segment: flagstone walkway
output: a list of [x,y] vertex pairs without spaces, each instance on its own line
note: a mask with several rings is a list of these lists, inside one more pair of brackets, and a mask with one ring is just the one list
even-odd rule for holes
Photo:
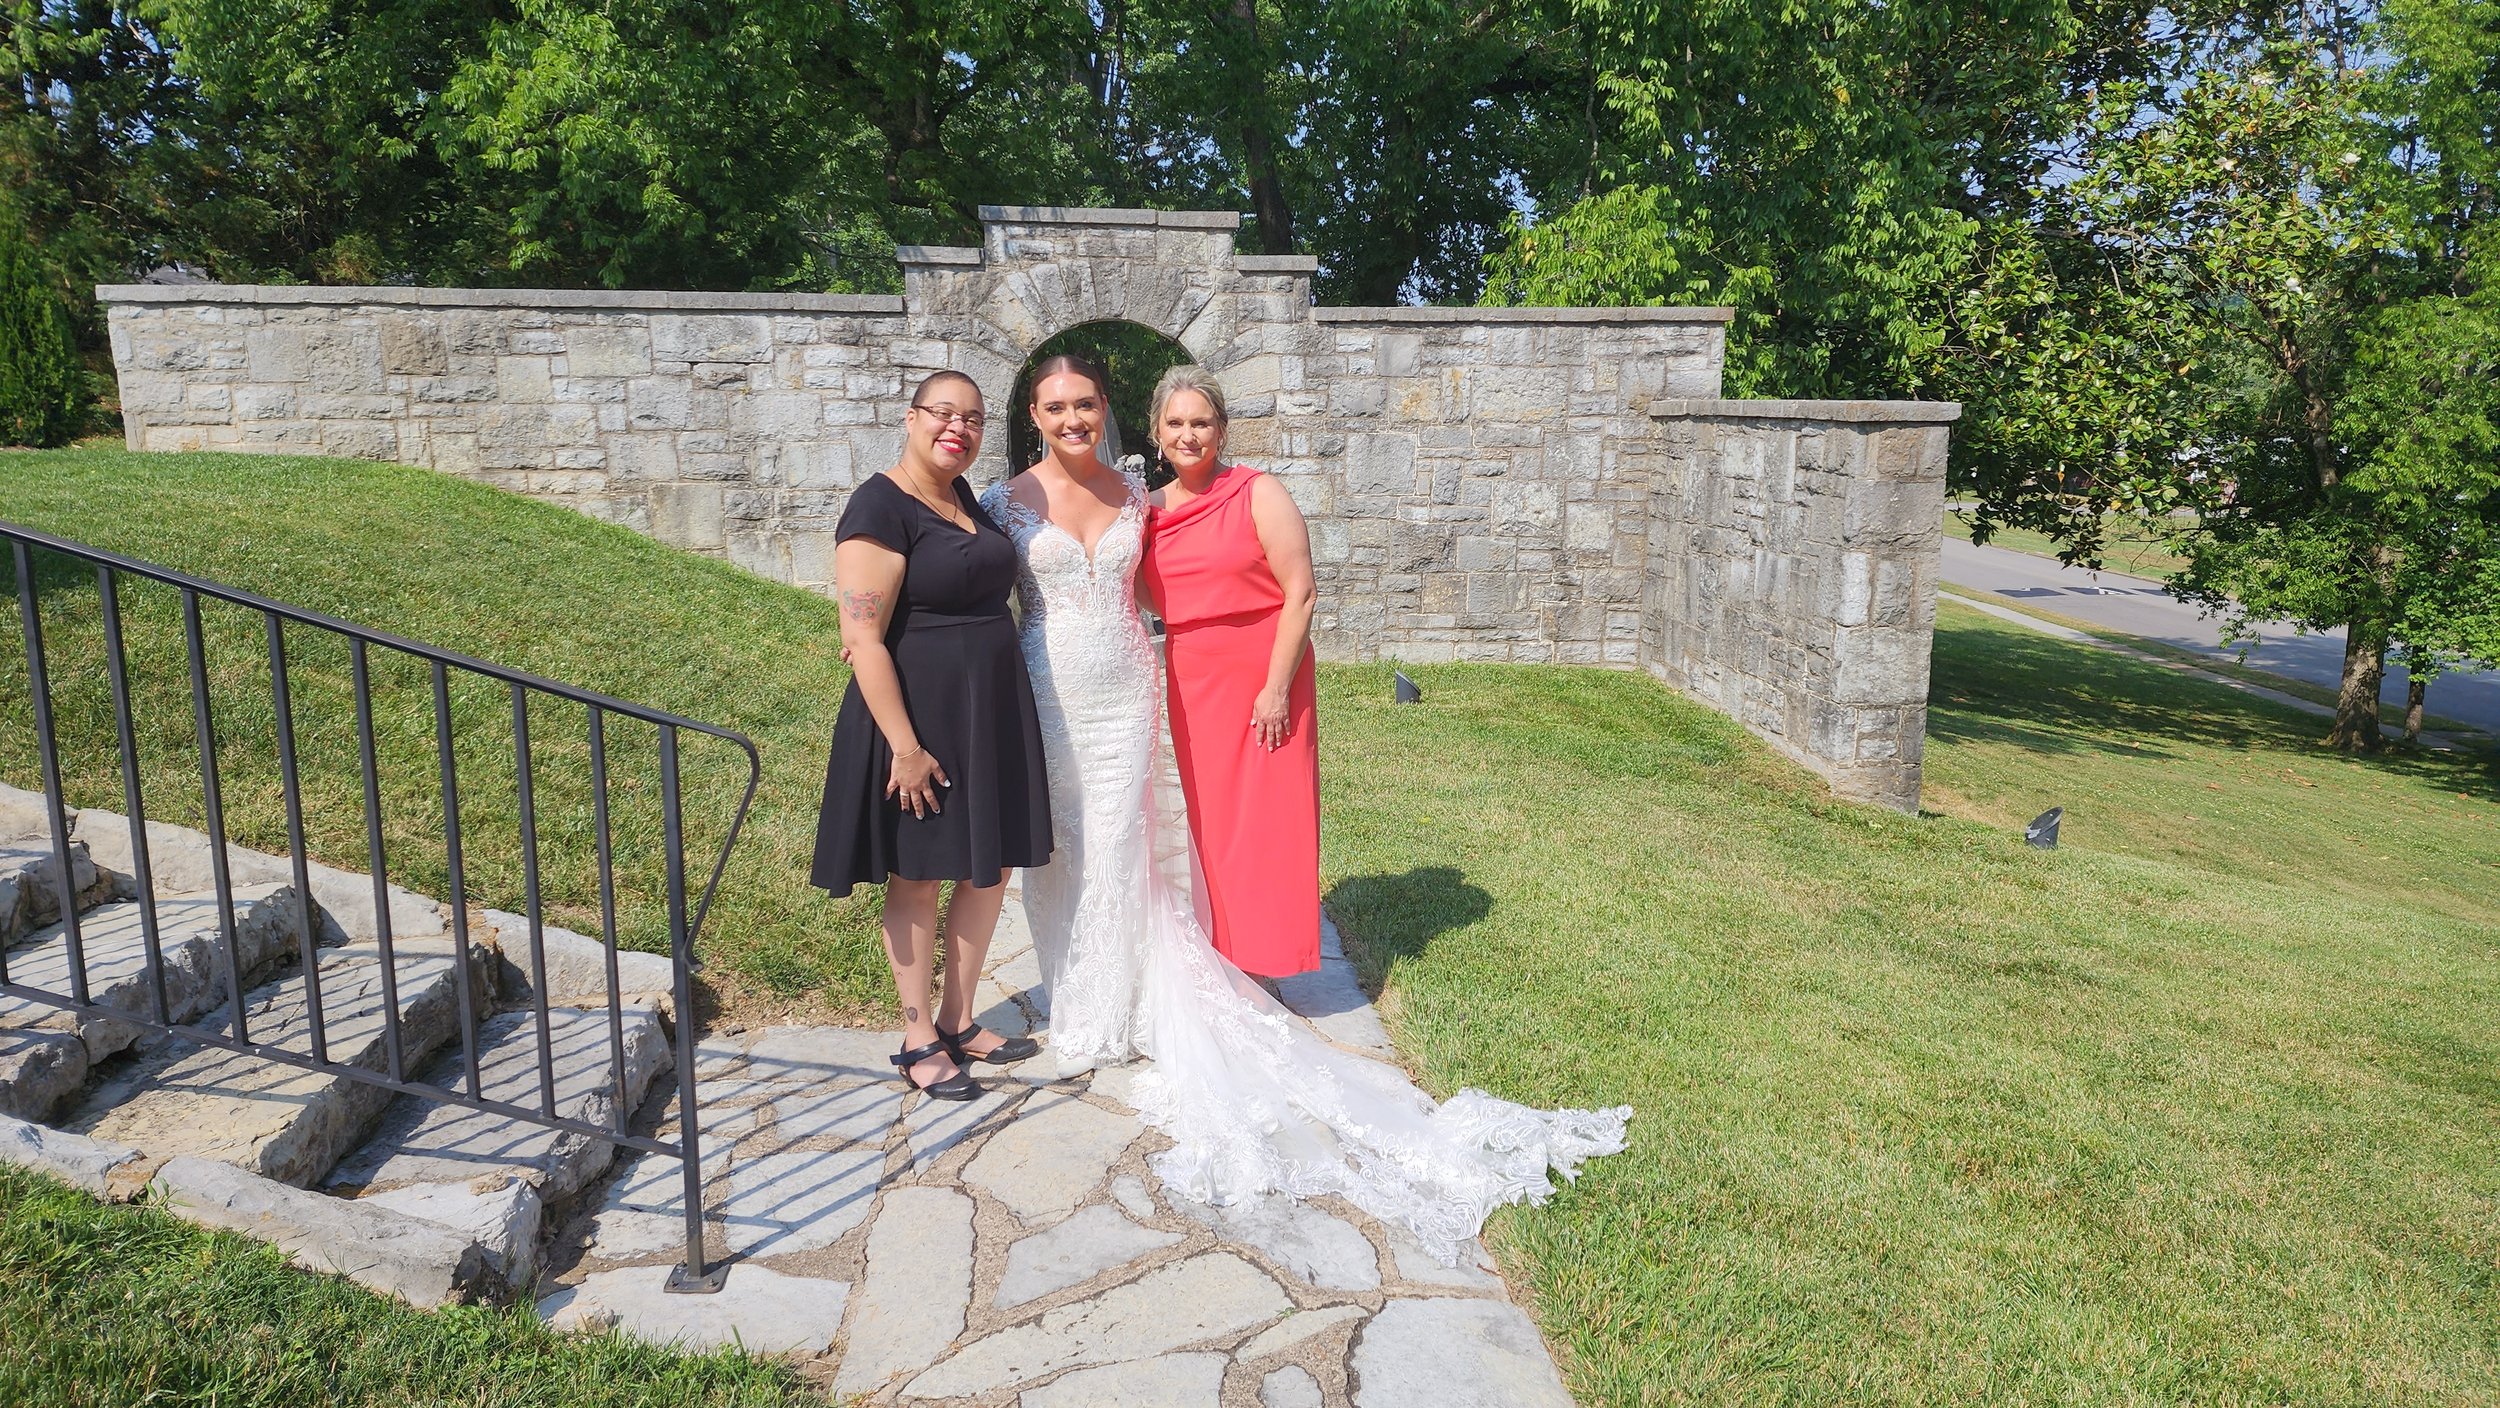
[[[700,1046],[707,1207],[733,1263],[718,1295],[664,1295],[660,1286],[682,1250],[681,1171],[671,1160],[633,1160],[565,1228],[550,1259],[562,1269],[540,1309],[557,1326],[609,1325],[648,1338],[793,1356],[841,1402],[1076,1408],[1217,1405],[1233,1408],[1570,1408],[1543,1341],[1487,1262],[1443,1268],[1409,1238],[1333,1200],[1214,1209],[1165,1197],[1146,1160],[1165,1145],[1123,1101],[1135,1067],[1049,1081],[1047,1053],[1024,1075],[986,1071],[990,1095],[955,1105],[910,1094],[891,1075],[891,1031],[778,1027],[718,1034]],[[1330,930],[1323,970],[1285,983],[1285,999],[1340,1045],[1386,1054],[1388,1041]],[[1017,903],[1009,902],[986,979],[984,1025],[1016,1035],[1046,1024],[1038,972]]]

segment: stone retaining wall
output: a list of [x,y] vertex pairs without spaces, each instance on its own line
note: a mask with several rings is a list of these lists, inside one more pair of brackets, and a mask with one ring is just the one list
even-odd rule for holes
[[[903,248],[903,296],[193,286],[104,287],[129,445],[142,450],[229,449],[381,458],[437,468],[548,499],[802,587],[830,585],[834,523],[852,487],[897,458],[906,390],[937,367],[970,374],[999,416],[1032,349],[1067,327],[1117,318],[1155,328],[1223,377],[1234,408],[1230,452],[1279,476],[1311,516],[1321,598],[1316,640],[1324,657],[1643,664],[1738,716],[1834,778],[1864,778],[1882,733],[1899,754],[1900,700],[1924,701],[1927,617],[1860,624],[1837,650],[1872,671],[1878,650],[1899,662],[1865,710],[1815,684],[1812,641],[1838,630],[1822,597],[1772,593],[1746,607],[1664,608],[1661,584],[1727,572],[1680,555],[1729,551],[1756,491],[1695,481],[1753,463],[1683,450],[1706,426],[1754,424],[1718,400],[1727,309],[1314,308],[1308,257],[1236,255],[1234,213],[991,208],[980,246]],[[1828,537],[1796,540],[1794,573],[1825,574],[1805,557],[1846,545]],[[1003,475],[1006,434],[993,432],[977,482]],[[1915,805],[1915,736],[1907,785],[1863,794]],[[1825,698],[1819,725],[1771,699]],[[1886,483],[1874,458],[1831,471]],[[1829,433],[1861,434],[1844,415]]]
[[1958,406],[1913,402],[1661,400],[1650,407],[1661,431],[1649,484],[1649,574],[1639,628],[1641,663],[1659,678],[1731,715],[1783,752],[1823,773],[1843,795],[1914,811],[1918,803],[1949,424]]

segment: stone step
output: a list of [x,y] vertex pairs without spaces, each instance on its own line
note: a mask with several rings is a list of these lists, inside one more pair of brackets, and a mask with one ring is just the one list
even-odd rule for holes
[[[76,1131],[142,1150],[153,1161],[184,1154],[220,1160],[282,1183],[306,1187],[329,1172],[365,1135],[393,1097],[385,1088],[341,1076],[310,1072],[253,1055],[172,1040],[89,1092],[67,1124]],[[386,1069],[383,972],[377,945],[359,942],[324,951],[318,969],[329,1060],[377,1071]],[[457,972],[449,940],[411,939],[397,944],[395,974],[404,1069],[415,1072],[458,1029]],[[245,1005],[250,1039],[306,1056],[312,1053],[305,975],[299,970],[248,994]],[[473,944],[469,957],[474,1012],[491,1011],[488,956]],[[227,1008],[205,1022],[211,1030],[231,1030]]]
[[[47,827],[20,835],[0,836],[0,944],[13,944],[25,935],[59,920],[58,862]],[[82,913],[110,897],[111,879],[99,871],[84,843],[73,839],[70,849],[78,910]]]
[[[146,827],[151,879],[158,894],[203,891],[213,888],[214,845],[203,831],[150,819]],[[330,933],[324,942],[376,938],[379,928],[370,875],[310,861],[306,867],[309,886]],[[130,822],[125,815],[105,809],[73,809],[69,814],[73,842],[86,848],[100,883],[111,886],[109,898],[136,899],[136,859]],[[440,903],[395,885],[386,886],[387,910],[395,937],[434,937],[446,932],[447,923]],[[50,837],[49,809],[44,794],[0,783],[0,837]],[[232,885],[289,883],[294,879],[291,859],[228,844],[225,858]]]
[[[102,1016],[83,1016],[27,999],[0,997],[0,1113],[39,1121],[82,1085],[93,1065],[138,1043],[144,1028]],[[183,894],[160,897],[156,909],[167,1011],[173,1022],[188,1022],[225,1004],[227,989],[220,911],[214,894]],[[81,917],[80,932],[91,1003],[145,1017],[153,1014],[142,905],[118,901],[89,910]],[[239,886],[233,893],[238,956],[244,983],[256,983],[273,964],[296,950],[296,892],[288,885]],[[6,955],[11,982],[68,996],[72,989],[67,929],[57,923],[36,932]]]
[[[373,1137],[336,1166],[323,1187],[454,1227],[485,1246],[508,1284],[526,1284],[536,1269],[537,1240],[546,1208],[570,1200],[607,1171],[616,1147],[595,1137],[547,1128],[510,1117],[401,1095],[393,1102]],[[556,1114],[601,1127],[611,1126],[617,1106],[613,1057],[605,1011],[553,1009],[549,1023]],[[535,1014],[524,1010],[491,1018],[480,1029],[480,1093],[487,1098],[535,1110],[542,1095]],[[624,1008],[624,1107],[630,1113],[673,1062],[658,1016],[649,1006]],[[464,1089],[462,1055],[455,1037],[425,1075],[429,1082],[446,1089]]]

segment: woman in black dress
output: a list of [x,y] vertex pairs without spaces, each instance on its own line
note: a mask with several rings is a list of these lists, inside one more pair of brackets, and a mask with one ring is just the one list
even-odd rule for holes
[[[843,645],[855,671],[836,722],[811,880],[839,896],[862,884],[886,884],[882,929],[905,1023],[902,1053],[893,1058],[906,1082],[940,1099],[972,1099],[983,1091],[964,1068],[977,1060],[1001,1064],[1037,1054],[1030,1038],[1004,1039],[973,1024],[972,1002],[1011,868],[1043,864],[1052,850],[1045,766],[1032,695],[1007,602],[1018,570],[1015,550],[960,477],[976,457],[984,428],[980,391],[960,373],[939,372],[920,384],[907,415],[902,462],[855,490],[837,526],[836,573]],[[941,1005],[930,1005],[941,883],[957,882],[946,912],[946,974]]]

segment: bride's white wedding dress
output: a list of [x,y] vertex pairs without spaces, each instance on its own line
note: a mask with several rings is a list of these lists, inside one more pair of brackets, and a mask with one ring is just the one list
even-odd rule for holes
[[1630,1109],[1539,1111],[1469,1089],[1437,1105],[1395,1068],[1333,1046],[1212,949],[1186,897],[1186,826],[1170,786],[1157,784],[1163,698],[1159,660],[1138,613],[1133,584],[1144,542],[1145,486],[1130,476],[1126,504],[1089,559],[1081,543],[994,485],[983,505],[1014,541],[1020,558],[1021,638],[1044,738],[1056,851],[1050,865],[1024,872],[1024,897],[1048,995],[1051,1045],[1062,1061],[1152,1059],[1131,1094],[1143,1119],[1174,1141],[1153,1166],[1176,1194],[1216,1205],[1267,1193],[1340,1196],[1380,1220],[1408,1228],[1430,1254],[1450,1265],[1496,1205],[1548,1196],[1551,1171],[1571,1178],[1583,1158],[1620,1151]]

